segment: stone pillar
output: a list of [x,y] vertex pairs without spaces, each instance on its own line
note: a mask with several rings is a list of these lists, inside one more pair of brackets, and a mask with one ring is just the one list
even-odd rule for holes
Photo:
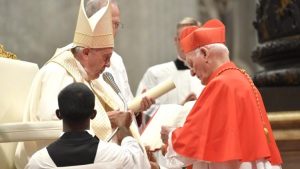
[[253,26],[257,29],[259,44],[254,52],[252,57],[254,61],[265,67],[265,71],[258,73],[254,78],[256,85],[261,86],[300,86],[300,59],[299,55],[300,49],[300,0],[283,0],[279,1],[265,0],[260,0],[260,2],[257,6],[257,16]]
[[276,1],[272,0],[260,0],[257,5],[256,14],[256,20],[254,23],[258,36],[259,44],[252,55],[252,59],[259,64],[264,67],[263,71],[256,73],[253,79],[254,82],[261,92],[266,106],[277,143],[284,161],[283,168],[295,169],[299,168],[300,162],[300,106],[299,102],[300,94],[300,59],[299,55],[300,49],[300,0],[280,0]]
[[[299,55],[300,49],[300,0],[284,0],[280,1],[264,0],[260,0],[257,5],[256,18],[254,25],[257,30],[259,44],[252,55],[253,60],[265,68],[264,70],[255,74],[253,78],[255,84],[262,89],[265,98],[266,106],[269,111],[292,110],[300,110],[300,105],[297,100],[300,98],[300,59]],[[281,94],[277,97],[274,97],[274,94]]]

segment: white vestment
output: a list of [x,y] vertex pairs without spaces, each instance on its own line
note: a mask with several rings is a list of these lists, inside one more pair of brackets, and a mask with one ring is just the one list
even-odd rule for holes
[[164,158],[164,166],[161,168],[175,169],[192,165],[193,167],[191,168],[196,169],[281,169],[281,166],[277,165],[271,165],[271,163],[267,160],[263,159],[255,161],[247,162],[243,162],[236,160],[229,161],[225,162],[217,162],[201,161],[184,157],[176,153],[172,145],[172,131],[169,135],[168,145],[167,152]]
[[[104,72],[108,72],[112,74],[116,83],[125,99],[126,103],[127,103],[133,99],[133,95],[131,91],[125,66],[123,60],[121,56],[115,52],[113,52],[110,61],[110,67],[106,68]],[[102,80],[102,74],[100,79]]]
[[190,75],[190,71],[189,69],[183,70],[178,70],[175,65],[176,64],[172,61],[170,62],[169,62],[157,65],[151,67],[147,70],[139,84],[136,94],[136,95],[140,95],[144,89],[149,89],[168,79],[171,79],[175,84],[176,88],[173,90],[162,96],[157,99],[156,98],[156,103],[159,104],[181,104],[182,101],[191,93],[195,93],[197,97],[198,97],[203,88],[204,88],[199,79]]
[[[97,111],[97,116],[91,123],[91,128],[99,139],[105,140],[110,135],[112,131],[110,122],[106,113],[108,111],[120,109],[122,110],[123,105],[122,102],[109,85],[105,84],[100,84],[97,79],[90,82],[85,81],[86,72],[70,51],[66,51],[62,49],[58,49],[54,55],[41,69],[36,75],[30,90],[28,101],[24,114],[24,121],[39,121],[58,120],[55,114],[55,110],[58,109],[58,104],[57,97],[60,91],[66,86],[74,82],[81,82],[87,85],[92,90],[95,95],[95,108]],[[23,142],[18,144],[15,156],[15,164],[18,169],[23,169],[32,154],[36,151],[44,147],[54,140],[50,140],[48,141],[39,141]],[[135,138],[139,139],[138,127],[133,122],[130,127],[132,133]],[[95,130],[97,126],[97,131]]]
[[[98,147],[94,162],[91,166],[95,164],[95,168],[100,167],[98,168],[109,169],[113,168],[118,169],[144,169],[150,168],[150,165],[143,151],[139,145],[136,140],[131,137],[126,137],[122,140],[121,147],[113,143],[107,143],[103,141],[99,141]],[[56,168],[55,164],[49,155],[47,149],[43,148],[35,153],[30,160],[25,169],[49,169]],[[80,168],[85,168],[84,165]]]

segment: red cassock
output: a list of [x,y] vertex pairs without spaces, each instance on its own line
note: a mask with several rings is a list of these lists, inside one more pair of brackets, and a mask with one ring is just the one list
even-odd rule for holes
[[[251,86],[252,81],[235,66],[232,62],[228,62],[217,69],[210,77],[208,83],[189,114],[183,127],[175,130],[172,135],[172,143],[175,151],[182,156],[194,159],[215,162],[223,162],[231,160],[239,160],[243,162],[253,161],[263,159],[269,160],[273,165],[283,163],[275,141],[261,96],[256,88]],[[264,123],[269,132],[269,142],[264,131]]]

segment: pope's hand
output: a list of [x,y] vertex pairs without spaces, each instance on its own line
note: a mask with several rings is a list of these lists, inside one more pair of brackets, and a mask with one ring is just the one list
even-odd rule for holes
[[132,120],[132,117],[131,112],[114,111],[109,111],[111,112],[107,112],[109,119],[111,123],[112,128],[120,127],[124,127],[128,129],[131,124]]
[[[141,101],[139,110],[136,111],[136,113],[140,113],[150,108],[152,104],[153,105],[155,102],[156,101],[152,98],[150,98],[146,96],[144,96]],[[144,88],[141,93],[145,93],[147,90],[148,89]]]
[[144,96],[141,101],[140,105],[140,109],[136,112],[141,112],[146,110],[149,109],[151,105],[155,103],[155,100],[149,97],[145,96]]

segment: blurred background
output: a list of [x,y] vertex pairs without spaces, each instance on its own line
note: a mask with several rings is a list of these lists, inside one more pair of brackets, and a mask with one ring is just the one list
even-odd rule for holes
[[[258,66],[251,61],[251,52],[254,48],[256,44],[256,33],[252,23],[255,18],[255,0],[152,0],[117,0],[121,11],[121,20],[122,26],[117,37],[115,50],[123,57],[127,70],[131,87],[134,95],[138,84],[147,68],[153,65],[173,60],[177,57],[174,39],[176,31],[176,24],[185,17],[194,17],[203,23],[210,18],[218,18],[225,22],[227,31],[227,44],[230,48],[231,52],[231,58],[240,66],[246,69],[251,74],[257,70]],[[36,63],[41,67],[54,53],[56,48],[65,46],[72,41],[76,24],[80,0],[0,0],[0,43],[4,45],[7,51],[11,51],[17,55],[18,59]]]
[[[121,25],[116,41],[115,49],[123,58],[127,70],[129,81],[134,95],[138,84],[148,67],[173,60],[177,57],[174,39],[176,31],[176,24],[185,17],[194,17],[203,23],[212,18],[218,18],[226,24],[226,43],[230,50],[230,57],[239,67],[245,69],[250,74],[263,97],[276,140],[284,160],[283,168],[298,169],[300,164],[300,106],[299,102],[300,92],[300,0],[117,0],[121,11]],[[72,42],[78,14],[80,0],[0,0],[0,42],[6,50],[15,53],[20,60],[37,63],[41,68],[45,62],[51,58],[56,49],[64,46]]]

